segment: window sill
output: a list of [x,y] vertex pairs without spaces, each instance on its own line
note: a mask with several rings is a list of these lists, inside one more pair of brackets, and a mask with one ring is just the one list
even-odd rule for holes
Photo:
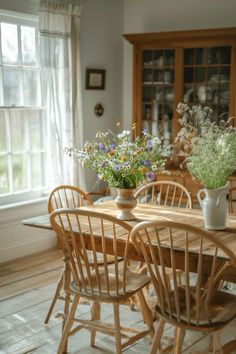
[[3,209],[4,211],[8,210],[12,210],[17,209],[23,206],[28,206],[37,204],[42,203],[47,201],[47,196],[43,197],[30,200],[14,203],[4,205],[0,206],[0,213]]
[[40,198],[17,203],[5,205],[0,207],[0,223],[2,227],[11,224],[18,224],[20,225],[22,220],[33,217],[37,215],[42,215],[47,213],[47,197],[44,197]]

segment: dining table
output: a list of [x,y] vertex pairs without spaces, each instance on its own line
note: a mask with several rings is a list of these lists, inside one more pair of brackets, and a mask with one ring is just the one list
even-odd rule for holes
[[[163,221],[168,221],[181,222],[186,224],[193,225],[201,229],[205,229],[202,211],[199,209],[187,209],[153,205],[138,203],[136,207],[133,211],[135,218],[131,220],[124,221],[133,227],[143,221],[152,221],[156,220]],[[229,214],[227,218],[226,227],[224,230],[206,230],[228,247],[236,254],[236,215]],[[80,207],[80,209],[98,212],[116,217],[119,212],[113,199],[100,204],[96,204]],[[50,214],[45,214],[26,219],[22,221],[23,225],[49,230],[53,230],[50,222]],[[236,283],[236,268],[232,266],[227,269],[223,278],[229,282]],[[130,260],[143,261],[142,255],[138,253],[134,245],[131,242],[129,249],[129,256]],[[178,251],[177,265],[179,269],[184,269],[184,251],[181,258],[181,240],[179,241],[177,253]],[[122,257],[124,254],[126,240],[121,236],[118,241],[118,255]],[[211,245],[209,244],[204,252],[206,261],[205,267],[207,272],[207,257],[211,258],[212,254]],[[113,254],[113,247],[112,240],[107,239],[107,253],[111,255]],[[190,256],[192,259],[192,271],[194,272],[196,264],[196,256],[193,251]],[[101,246],[101,239],[98,234],[95,239],[96,241],[96,249],[98,253]],[[90,249],[90,238],[85,236],[85,243],[87,248]],[[183,241],[182,247],[184,250],[184,239]]]
[[[204,223],[202,211],[198,209],[191,209],[168,207],[138,203],[133,212],[135,219],[124,221],[133,227],[143,221],[152,221],[156,220],[163,221],[171,221],[184,223],[189,225],[193,225],[204,230]],[[216,238],[222,242],[236,255],[236,216],[228,214],[225,230],[207,230]],[[64,324],[69,311],[70,301],[70,283],[71,277],[69,263],[69,257],[66,249],[61,242],[60,245],[63,251],[64,271],[64,284],[65,300],[64,311],[62,315]],[[117,216],[119,212],[114,200],[109,200],[102,203],[85,206],[78,208],[84,210],[93,211],[108,215]],[[45,214],[26,219],[22,221],[23,224],[30,227],[39,228],[47,230],[53,230],[50,221],[50,214]],[[176,268],[183,270],[185,265],[184,260],[184,240],[180,239],[178,245],[176,261]],[[210,244],[206,244],[204,254],[204,270],[207,274],[211,266],[211,262],[213,253],[212,248]],[[224,273],[222,280],[236,284],[236,269],[233,265],[228,267]],[[143,262],[144,260],[130,240],[129,251],[129,259],[132,261]],[[122,234],[118,238],[118,248],[117,252],[120,257],[124,255],[126,240]],[[190,255],[190,271],[197,272],[197,260],[198,254],[193,251]],[[107,254],[113,255],[113,243],[108,234],[106,241]],[[97,252],[101,251],[101,237],[98,233],[95,238],[96,248]],[[83,235],[85,244],[87,249],[91,249],[90,238]],[[168,244],[166,248],[167,255],[166,259],[168,264]]]

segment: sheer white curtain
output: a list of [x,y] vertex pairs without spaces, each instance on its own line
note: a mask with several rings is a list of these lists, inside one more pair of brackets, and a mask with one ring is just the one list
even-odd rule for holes
[[46,135],[48,151],[48,174],[50,183],[50,187],[60,184],[79,184],[83,189],[84,183],[82,172],[79,175],[79,170],[76,159],[67,156],[63,151],[64,147],[77,146],[81,145],[83,132],[82,119],[80,73],[79,50],[79,28],[81,7],[76,5],[68,4],[59,4],[52,2],[41,0],[39,11],[40,49],[40,55],[42,74],[42,90],[44,101],[46,120]]

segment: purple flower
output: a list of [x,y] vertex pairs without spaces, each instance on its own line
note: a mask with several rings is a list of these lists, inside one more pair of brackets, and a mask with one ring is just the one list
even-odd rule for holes
[[152,149],[153,145],[153,143],[151,139],[148,140],[146,145],[147,149]]
[[149,168],[151,165],[151,161],[149,160],[143,160],[142,162],[145,167]]
[[155,180],[156,179],[156,175],[155,172],[150,171],[146,173],[146,177],[147,181],[151,182]]
[[98,146],[98,147],[100,151],[105,153],[106,151],[106,149],[103,143],[99,143]]
[[120,170],[120,166],[118,165],[114,165],[114,169],[113,167],[114,171],[116,171],[116,172]]
[[113,143],[109,145],[109,149],[110,151],[115,150],[116,146],[116,145],[117,144]]
[[142,135],[146,136],[148,134],[148,130],[145,128],[143,128],[142,131]]

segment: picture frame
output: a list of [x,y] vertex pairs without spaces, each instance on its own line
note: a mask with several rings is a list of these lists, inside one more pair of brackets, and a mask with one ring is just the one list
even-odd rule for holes
[[86,89],[103,90],[105,89],[105,70],[101,69],[87,69],[86,72]]

